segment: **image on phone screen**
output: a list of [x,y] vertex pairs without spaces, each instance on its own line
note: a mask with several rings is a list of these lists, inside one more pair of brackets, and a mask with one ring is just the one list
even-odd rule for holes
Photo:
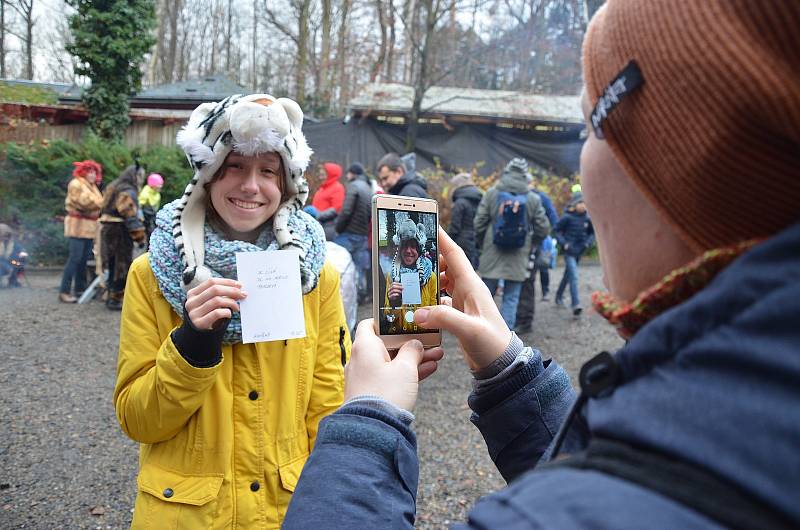
[[378,246],[379,315],[381,335],[419,334],[431,331],[414,323],[414,311],[420,307],[436,305],[439,300],[438,278],[437,219],[437,213],[378,208]]

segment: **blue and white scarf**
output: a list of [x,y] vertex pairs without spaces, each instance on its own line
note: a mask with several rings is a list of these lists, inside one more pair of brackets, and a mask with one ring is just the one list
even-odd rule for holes
[[[150,238],[149,262],[162,293],[177,314],[183,316],[183,310],[186,299],[186,293],[182,287],[183,265],[176,247],[172,231],[172,226],[175,210],[180,201],[175,200],[162,208],[157,214],[156,227]],[[271,223],[266,225],[254,244],[242,241],[223,239],[206,220],[204,229],[205,239],[205,258],[204,263],[211,271],[213,276],[237,280],[235,253],[268,250],[279,250],[279,246],[273,233]],[[326,255],[325,237],[321,225],[306,213],[298,210],[289,217],[288,228],[301,236],[296,239],[302,245],[305,252],[305,270],[300,274],[306,274],[316,279],[311,285],[316,286]],[[234,312],[223,339],[223,343],[230,344],[241,343],[241,321],[239,312]],[[305,294],[315,287],[311,287]]]

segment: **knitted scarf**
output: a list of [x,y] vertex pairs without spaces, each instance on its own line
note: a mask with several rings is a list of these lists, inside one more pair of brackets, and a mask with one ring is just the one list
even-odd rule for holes
[[592,296],[592,304],[596,311],[618,329],[618,333],[627,340],[647,323],[669,309],[682,303],[704,288],[729,264],[763,239],[752,239],[726,247],[709,250],[688,264],[673,271],[653,286],[639,294],[633,302],[627,303],[606,292],[595,292]]
[[[183,316],[183,309],[186,299],[181,278],[183,267],[172,233],[172,226],[175,210],[180,201],[176,200],[164,206],[158,213],[156,219],[156,227],[151,236],[149,252],[149,262],[162,293],[177,314]],[[237,278],[235,253],[268,250],[280,250],[273,233],[271,223],[267,223],[255,243],[224,239],[206,220],[205,229],[205,265],[212,271],[212,277]],[[299,239],[306,253],[305,267],[309,270],[303,271],[316,279],[312,285],[316,286],[319,275],[325,260],[326,250],[324,234],[320,225],[303,211],[296,211],[289,219],[288,228],[303,236]],[[239,313],[234,311],[223,340],[227,344],[241,343],[241,322]]]
[[432,274],[433,269],[431,260],[421,255],[417,260],[415,268],[405,267],[396,250],[392,264],[391,275],[393,281],[399,283],[401,277],[401,273],[414,272],[418,272],[421,287],[425,285]]

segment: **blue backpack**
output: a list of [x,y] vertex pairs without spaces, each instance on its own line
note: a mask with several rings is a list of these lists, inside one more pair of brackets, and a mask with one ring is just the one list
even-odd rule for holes
[[496,206],[497,216],[494,223],[493,236],[493,243],[503,249],[515,249],[522,248],[525,244],[528,233],[528,221],[526,213],[526,206],[528,198],[528,193],[522,194],[514,194],[509,192],[501,191],[497,195]]

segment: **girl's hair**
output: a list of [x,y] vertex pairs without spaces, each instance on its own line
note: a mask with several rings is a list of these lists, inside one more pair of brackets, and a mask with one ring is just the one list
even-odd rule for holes
[[[224,224],[213,206],[211,199],[210,190],[214,183],[222,179],[227,168],[227,158],[235,151],[231,151],[226,157],[222,164],[209,181],[203,184],[205,195],[205,207],[206,213],[212,223],[217,226],[224,226]],[[278,156],[280,163],[280,171],[283,175],[283,178],[279,180],[279,188],[281,192],[281,204],[287,199],[286,186],[287,175],[282,157]]]

